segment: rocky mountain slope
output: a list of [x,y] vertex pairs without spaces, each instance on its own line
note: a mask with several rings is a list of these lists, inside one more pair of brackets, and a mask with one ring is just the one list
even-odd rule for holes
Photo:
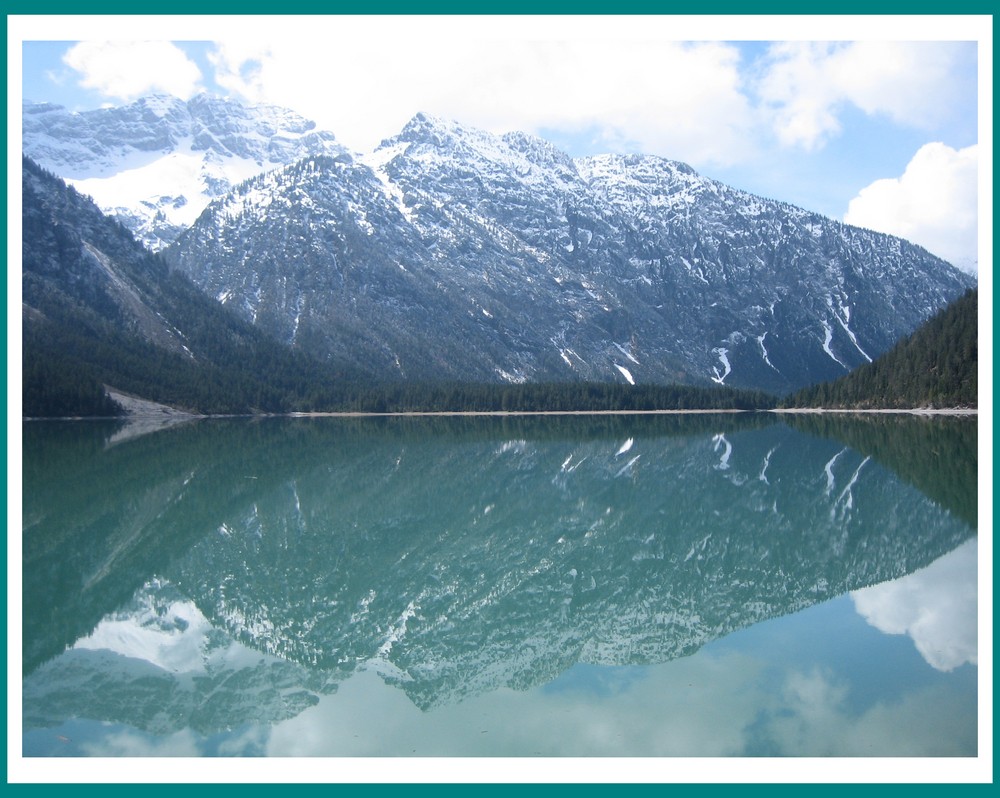
[[783,203],[762,199],[700,176],[684,164],[647,156],[604,156],[574,160],[540,139],[516,133],[500,137],[420,114],[367,157],[314,158],[249,180],[215,202],[167,253],[170,262],[211,294],[281,340],[322,356],[346,358],[380,378],[442,378],[503,381],[563,380],[716,383],[782,392],[837,376],[868,362],[969,286],[972,278],[906,241],[844,225]]

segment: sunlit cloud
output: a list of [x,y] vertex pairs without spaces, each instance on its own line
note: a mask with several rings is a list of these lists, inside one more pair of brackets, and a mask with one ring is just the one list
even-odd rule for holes
[[208,54],[208,59],[215,71],[214,78],[217,86],[250,102],[260,102],[263,98],[264,90],[261,84],[261,71],[264,62],[272,58],[271,47],[267,44],[244,40],[233,40],[225,42],[218,42]]
[[724,44],[612,40],[597,47],[586,41],[506,41],[457,37],[415,42],[395,41],[392,48],[361,46],[357,41],[337,38],[335,27],[328,48],[305,48],[298,42],[276,41],[263,48],[220,41],[211,58],[218,83],[242,98],[290,106],[334,132],[341,141],[355,150],[368,151],[396,132],[419,110],[498,133],[516,130],[538,133],[543,130],[592,135],[609,149],[636,149],[700,163],[728,163],[745,156],[752,145],[746,129],[754,124],[752,109],[741,89],[738,49]]
[[201,70],[181,49],[171,43],[163,41],[142,41],[108,42],[84,41],[70,48],[63,58],[64,63],[79,74],[79,84],[85,88],[96,90],[107,97],[130,101],[148,93],[163,92],[187,99],[201,89]]
[[928,664],[941,671],[950,671],[966,663],[978,664],[978,637],[977,620],[978,594],[977,565],[978,559],[977,542],[975,538],[925,568],[898,580],[851,593],[857,611],[873,626],[886,633],[909,635]]
[[[902,126],[935,129],[965,102],[976,46],[961,42],[777,42],[758,58],[733,43],[644,38],[641,29],[599,41],[547,32],[544,37],[493,35],[486,26],[466,29],[394,19],[331,19],[319,20],[324,36],[290,37],[280,29],[265,38],[255,26],[215,42],[208,55],[214,86],[248,102],[288,106],[331,131],[349,148],[366,153],[397,132],[419,110],[498,133],[514,130],[589,142],[592,151],[637,151],[686,161],[702,168],[753,162],[765,150],[779,146],[816,150],[844,131],[846,109],[854,108]],[[153,90],[187,97],[202,87],[202,74],[182,50],[168,42],[84,42],[71,48],[64,61],[78,73],[81,85],[126,101]]]
[[778,140],[783,144],[811,150],[819,148],[842,131],[844,112],[852,106],[872,116],[883,115],[897,124],[932,130],[953,113],[958,92],[955,87],[962,79],[960,72],[975,51],[963,42],[885,42],[863,41],[850,43],[789,42],[773,45],[755,86]]
[[901,176],[878,180],[864,188],[850,201],[844,222],[899,236],[922,246],[931,252],[972,273],[977,272],[978,212],[978,145],[956,150],[942,143],[931,143],[920,147]]

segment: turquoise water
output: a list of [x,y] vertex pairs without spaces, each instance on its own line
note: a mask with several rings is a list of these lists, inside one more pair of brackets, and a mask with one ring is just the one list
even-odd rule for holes
[[795,418],[744,414],[647,417],[203,420],[138,436],[117,424],[33,421],[23,427],[23,756],[397,756],[637,757],[976,756],[978,745],[976,419]]

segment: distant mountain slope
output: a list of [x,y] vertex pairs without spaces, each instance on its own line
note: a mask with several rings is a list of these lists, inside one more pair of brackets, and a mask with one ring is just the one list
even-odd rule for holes
[[88,199],[26,158],[23,163],[22,303],[24,415],[109,414],[116,409],[104,399],[102,385],[110,385],[136,395],[199,412],[228,412],[284,409],[301,385],[317,376],[317,364],[295,355],[223,308],[139,244],[123,226],[107,217]]
[[975,282],[971,277],[906,241],[845,225],[792,206],[747,194],[699,175],[684,164],[648,156],[606,156],[574,160],[541,139],[518,133],[499,136],[419,114],[401,132],[364,157],[313,158],[250,180],[214,202],[165,254],[204,290],[279,339],[321,357],[345,358],[379,379],[442,379],[502,382],[592,380],[612,382],[718,384],[786,393],[818,381],[835,378],[879,355]]
[[170,96],[148,96],[125,106],[74,113],[58,105],[25,102],[23,106],[23,148],[26,155],[95,199],[99,206],[127,225],[150,249],[161,249],[194,221],[209,201],[250,176],[294,162],[309,154],[340,154],[344,148],[326,131],[317,130],[315,124],[290,111],[272,106],[252,106],[202,93],[185,102]]
[[976,407],[978,402],[978,290],[970,289],[884,355],[835,381],[806,388],[789,398],[786,403],[792,407],[815,406],[838,408],[857,408]]

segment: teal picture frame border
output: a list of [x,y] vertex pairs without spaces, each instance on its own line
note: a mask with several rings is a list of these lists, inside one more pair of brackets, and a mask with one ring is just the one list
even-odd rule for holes
[[[394,15],[603,15],[745,15],[861,16],[882,15],[981,15],[990,17],[992,33],[996,32],[995,3],[981,0],[959,0],[943,10],[939,4],[907,4],[896,0],[871,3],[852,0],[837,3],[823,2],[803,9],[802,4],[781,0],[769,0],[748,10],[744,4],[723,0],[696,5],[629,0],[610,9],[607,3],[574,4],[559,0],[493,2],[474,6],[452,0],[428,0],[415,4],[391,0],[368,7],[358,3],[323,3],[312,0],[296,0],[281,6],[280,15],[339,14]],[[198,2],[179,0],[166,9],[163,4],[138,8],[135,3],[107,0],[87,5],[86,9],[67,2],[31,2],[24,0],[11,0],[5,7],[5,33],[11,16],[86,15],[266,15],[275,13],[274,3]],[[669,760],[665,760],[663,781],[653,784],[628,784],[627,765],[608,762],[608,778],[600,783],[530,783],[523,785],[552,794],[575,795],[606,795],[609,786],[627,786],[633,796],[662,795],[667,784],[672,793],[688,794],[737,787],[759,794],[784,795],[800,794],[803,783],[761,783],[730,785],[711,779],[701,784],[672,784],[670,777]],[[441,796],[468,796],[470,783],[443,783],[398,784],[386,782],[340,784],[336,789],[350,795],[396,792],[401,788]],[[888,795],[904,790],[909,795],[940,794],[942,784],[907,784],[903,778],[897,783],[859,785]],[[4,780],[11,793],[56,789],[70,785],[10,783],[9,778]],[[523,787],[519,784],[486,784],[476,784],[477,794],[492,796]],[[822,796],[857,788],[854,784],[819,784],[808,786]],[[957,787],[967,794],[992,790],[992,782],[981,784],[952,784],[949,789]],[[102,793],[123,794],[132,785],[108,783],[100,787]],[[273,789],[267,784],[230,784],[228,788],[244,790]],[[142,785],[144,790],[176,789],[177,785]],[[907,762],[903,760],[892,764],[904,775]],[[5,448],[11,445],[6,424],[3,431]],[[336,783],[336,763],[332,763],[330,783]],[[306,790],[319,790],[322,785],[295,785]],[[4,291],[5,320],[9,301],[5,282]],[[11,351],[6,347],[5,365],[10,368]],[[10,385],[4,395],[4,408],[8,410]],[[278,761],[276,767],[293,768],[287,761]],[[4,161],[4,174],[9,184],[8,163]],[[8,243],[9,229],[4,230],[4,244]],[[8,499],[5,494],[4,509],[8,510]],[[5,35],[5,53],[10,45]],[[992,68],[995,86],[996,65]],[[9,566],[5,550],[4,564]],[[989,297],[992,306],[995,293]]]

